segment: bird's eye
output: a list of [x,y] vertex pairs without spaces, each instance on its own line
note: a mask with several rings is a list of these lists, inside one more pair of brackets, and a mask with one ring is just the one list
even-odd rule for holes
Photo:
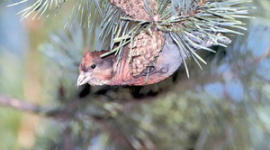
[[94,64],[90,66],[92,69],[93,69],[97,66]]

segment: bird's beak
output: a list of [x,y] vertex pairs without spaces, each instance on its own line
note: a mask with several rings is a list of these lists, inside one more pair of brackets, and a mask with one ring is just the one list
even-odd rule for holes
[[78,76],[77,83],[77,87],[78,87],[88,82],[91,78],[88,74],[82,73]]

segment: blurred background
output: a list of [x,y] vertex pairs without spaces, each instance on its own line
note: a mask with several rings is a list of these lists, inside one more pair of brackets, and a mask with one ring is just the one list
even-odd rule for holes
[[[170,78],[158,84],[142,87],[112,87],[106,86],[96,87],[84,86],[77,89],[76,82],[80,60],[86,50],[103,49],[96,37],[95,31],[85,32],[86,28],[82,28],[75,23],[65,26],[71,12],[74,5],[79,5],[72,1],[63,1],[64,4],[60,10],[52,13],[49,17],[37,15],[34,20],[35,13],[31,13],[28,17],[22,20],[21,16],[16,14],[34,2],[32,1],[11,7],[7,6],[18,1],[6,0],[1,0],[0,6],[0,99],[9,98],[14,98],[40,106],[32,111],[26,109],[18,110],[0,104],[0,150],[52,149],[56,150],[65,149],[113,150],[126,149],[156,149],[199,150],[209,149],[220,150],[263,150],[270,149],[270,11],[270,0],[256,0],[247,4],[254,19],[243,19],[248,29],[243,36],[232,36],[232,42],[227,48],[213,47],[217,52],[216,54],[203,51],[200,53],[209,64],[203,66],[203,70],[194,64],[193,60],[188,61],[190,78],[186,77],[185,70],[183,66]],[[73,29],[64,31],[64,27]]]

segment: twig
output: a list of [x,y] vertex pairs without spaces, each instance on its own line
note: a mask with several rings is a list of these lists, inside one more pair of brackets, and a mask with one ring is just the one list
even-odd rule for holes
[[14,98],[10,98],[2,95],[0,95],[0,105],[12,108],[18,110],[19,110],[27,112],[36,113],[40,113],[42,109],[38,106],[27,102],[25,101]]
[[60,107],[48,106],[47,107],[43,106],[39,106],[20,99],[12,98],[6,96],[0,95],[0,106],[4,107],[8,107],[13,109],[25,112],[27,112],[54,118],[57,119],[67,120],[69,118],[76,115],[75,111],[79,103],[80,105],[82,103],[76,99],[73,100],[67,103],[64,107]]
[[[66,119],[70,119],[75,116],[76,116],[76,109],[78,105],[78,104],[82,104],[82,101],[77,101],[79,100],[69,102],[63,109],[58,108],[56,109],[49,110],[40,106],[38,106],[34,104],[29,103],[25,101],[13,98],[5,97],[7,96],[0,95],[0,105],[5,106],[3,107],[8,107],[25,112],[28,112],[36,114],[42,114],[48,117],[58,118],[66,120]],[[125,146],[129,149],[134,149],[132,145],[125,136],[113,129],[106,123],[107,118],[105,117],[90,114],[90,117],[93,121],[97,122],[102,128],[110,133],[112,137],[118,137],[119,143]],[[70,139],[68,138],[64,138],[66,142],[65,145],[65,148],[69,149],[74,146],[72,146],[69,142],[66,141],[70,141]]]

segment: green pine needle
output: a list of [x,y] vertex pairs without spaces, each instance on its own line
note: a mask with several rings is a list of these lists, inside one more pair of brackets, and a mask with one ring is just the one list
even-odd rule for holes
[[[242,33],[237,30],[246,30],[245,25],[240,19],[252,18],[248,14],[248,8],[242,5],[252,1],[248,0],[209,0],[205,1],[197,0],[157,0],[158,7],[157,11],[153,10],[153,3],[148,1],[144,1],[145,6],[145,10],[152,18],[157,15],[158,15],[160,19],[156,21],[140,20],[130,18],[122,13],[116,6],[112,5],[107,1],[97,0],[78,0],[71,13],[69,22],[64,26],[71,30],[79,22],[80,26],[87,28],[88,32],[94,34],[96,39],[97,37],[100,42],[101,47],[107,47],[112,50],[102,56],[106,56],[114,53],[120,61],[123,47],[133,43],[134,38],[142,31],[149,33],[156,29],[170,34],[174,41],[182,52],[184,65],[186,69],[187,75],[189,77],[188,69],[185,61],[186,57],[192,57],[201,68],[202,68],[199,62],[206,63],[196,52],[196,50],[202,49],[213,52],[209,47],[215,45],[225,46],[231,42],[227,35],[230,34],[235,34],[242,35]],[[37,18],[38,19],[45,14],[49,15],[51,11],[54,12],[60,8],[67,1],[63,0],[37,0],[37,1],[17,14],[22,14],[22,20],[34,13],[33,19]],[[21,0],[21,1],[8,6],[15,6],[26,2],[29,0]],[[129,49],[132,49],[132,45],[130,45]]]

